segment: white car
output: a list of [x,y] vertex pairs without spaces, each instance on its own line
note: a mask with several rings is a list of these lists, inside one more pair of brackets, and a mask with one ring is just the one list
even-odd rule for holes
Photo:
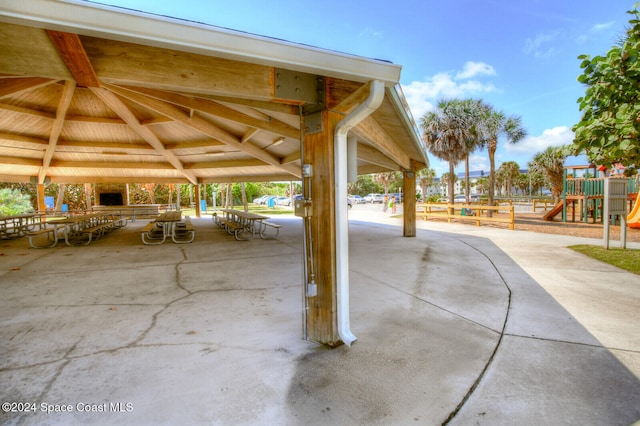
[[364,202],[367,203],[382,203],[383,201],[383,195],[381,194],[371,193],[364,197]]

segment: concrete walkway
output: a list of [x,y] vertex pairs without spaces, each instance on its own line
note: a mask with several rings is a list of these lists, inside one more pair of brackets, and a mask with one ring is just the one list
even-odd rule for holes
[[[535,424],[628,425],[640,418],[640,277],[587,259],[565,248],[583,239],[453,224],[421,222],[417,238],[403,238],[399,220],[355,207],[350,214],[351,324],[358,341],[350,348],[328,349],[302,339],[302,224],[298,218],[274,218],[284,225],[278,240],[237,241],[214,227],[209,218],[192,220],[198,232],[193,244],[142,246],[138,230],[147,222],[138,221],[86,247],[29,248],[27,239],[0,242],[0,400],[35,404],[35,413],[1,413],[0,424],[213,424],[217,425],[436,424],[531,425]],[[43,409],[68,409],[71,413],[45,413]]]

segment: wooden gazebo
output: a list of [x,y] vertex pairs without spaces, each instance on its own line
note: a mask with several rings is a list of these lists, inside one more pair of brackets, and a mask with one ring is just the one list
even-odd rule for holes
[[300,180],[314,193],[310,206],[311,237],[315,242],[318,293],[310,299],[306,328],[310,339],[331,345],[350,342],[347,323],[340,311],[344,274],[345,215],[347,175],[394,171],[404,172],[405,213],[404,236],[415,236],[415,171],[427,165],[425,151],[398,83],[401,67],[384,61],[363,58],[211,26],[89,3],[46,0],[7,0],[0,5],[0,182],[36,182],[42,194],[45,182],[76,183],[207,183]]

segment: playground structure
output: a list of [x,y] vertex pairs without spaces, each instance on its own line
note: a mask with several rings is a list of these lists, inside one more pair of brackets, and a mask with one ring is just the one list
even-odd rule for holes
[[[595,177],[605,172],[593,166],[567,166],[564,171],[564,178],[563,191],[560,202],[542,217],[546,220],[551,222],[558,214],[562,213],[562,221],[566,223],[569,210],[571,211],[571,221],[575,223],[577,214],[583,222],[588,223],[589,219],[594,223],[603,221],[603,209],[605,177]],[[628,227],[640,228],[640,209],[638,200],[638,182],[636,178],[628,178],[621,175],[615,175],[610,178],[628,179],[627,192],[627,198],[630,212],[627,218]]]

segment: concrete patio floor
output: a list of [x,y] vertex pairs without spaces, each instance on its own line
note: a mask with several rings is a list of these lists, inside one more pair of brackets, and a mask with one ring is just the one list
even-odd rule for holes
[[[350,215],[351,324],[358,341],[351,347],[327,348],[302,339],[302,224],[299,218],[274,218],[284,226],[277,240],[238,241],[220,231],[207,217],[192,220],[198,233],[193,244],[142,245],[138,231],[147,221],[137,221],[86,247],[29,248],[27,239],[0,242],[0,394],[2,402],[28,403],[36,412],[2,412],[0,424],[75,424],[356,425],[437,424],[536,425],[541,424],[628,425],[640,419],[640,277],[591,260],[564,247],[570,244],[600,241],[454,224],[420,222],[417,238],[403,238],[400,220],[354,208]],[[45,413],[47,409],[72,411]]]

